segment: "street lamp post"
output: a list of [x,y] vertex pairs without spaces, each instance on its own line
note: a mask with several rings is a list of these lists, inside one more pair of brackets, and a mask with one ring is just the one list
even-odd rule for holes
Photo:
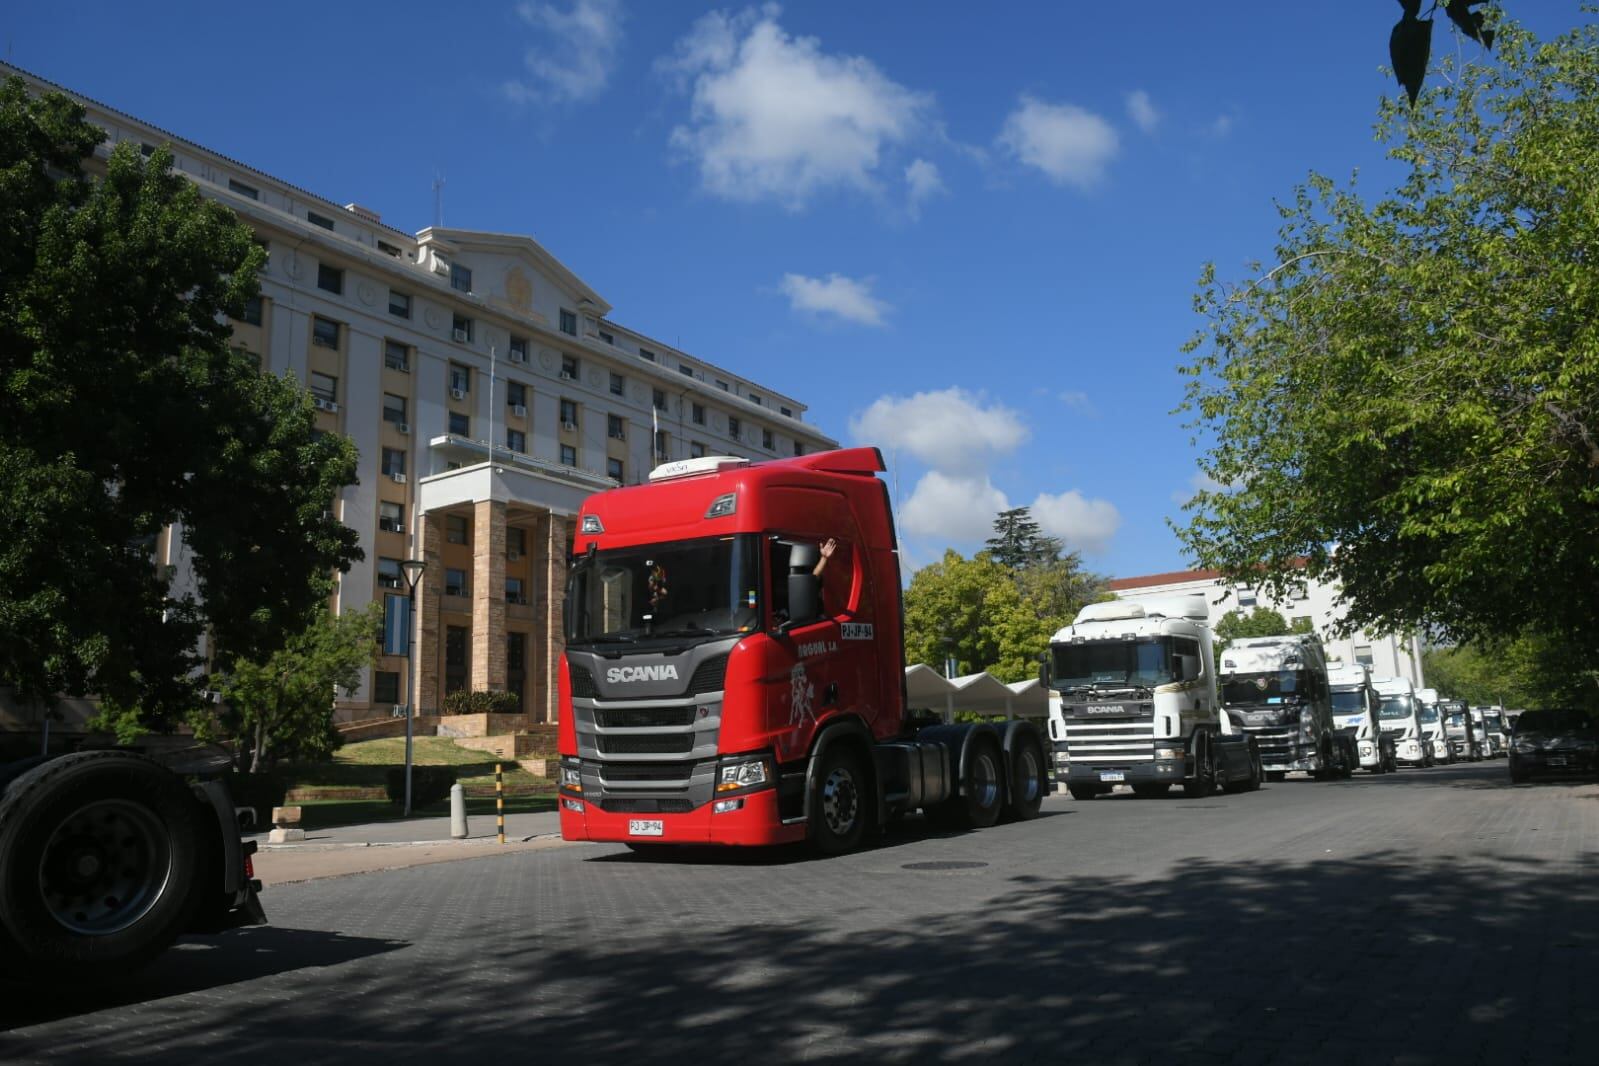
[[404,779],[404,816],[409,817],[412,810],[413,724],[415,715],[416,687],[417,670],[415,661],[416,641],[415,634],[419,624],[415,616],[415,588],[427,566],[424,559],[408,559],[400,564],[408,585],[407,636],[407,689]]

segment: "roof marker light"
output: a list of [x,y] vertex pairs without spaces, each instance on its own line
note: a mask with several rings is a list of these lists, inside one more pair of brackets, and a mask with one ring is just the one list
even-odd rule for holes
[[734,514],[736,510],[737,498],[735,493],[729,493],[717,497],[712,503],[705,515],[706,519],[723,517]]

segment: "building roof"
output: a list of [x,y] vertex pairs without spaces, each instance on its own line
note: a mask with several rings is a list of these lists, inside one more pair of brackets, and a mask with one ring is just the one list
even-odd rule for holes
[[1107,586],[1111,591],[1122,591],[1164,585],[1216,580],[1220,578],[1220,571],[1212,569],[1197,569],[1112,579]]

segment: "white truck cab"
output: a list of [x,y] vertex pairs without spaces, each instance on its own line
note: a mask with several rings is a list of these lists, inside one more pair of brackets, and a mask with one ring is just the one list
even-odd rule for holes
[[1446,733],[1446,726],[1439,703],[1439,694],[1435,688],[1423,688],[1415,693],[1418,705],[1418,716],[1420,721],[1423,743],[1427,745],[1435,763],[1451,764],[1454,759]]
[[1376,774],[1397,771],[1394,741],[1382,731],[1379,718],[1379,699],[1371,683],[1369,666],[1362,663],[1346,664],[1335,659],[1328,661],[1328,674],[1335,723],[1342,732],[1352,731],[1357,748],[1360,767]]
[[1380,701],[1379,718],[1383,732],[1394,740],[1398,760],[1403,764],[1414,766],[1431,766],[1433,762],[1431,748],[1423,740],[1417,700],[1412,682],[1406,678],[1383,678],[1373,682]]

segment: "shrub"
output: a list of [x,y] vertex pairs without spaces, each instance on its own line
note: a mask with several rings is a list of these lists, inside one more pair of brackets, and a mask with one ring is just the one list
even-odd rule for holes
[[[426,765],[412,767],[412,808],[417,809],[440,803],[448,798],[451,787],[456,781],[456,769],[451,766]],[[385,783],[389,800],[396,805],[404,804],[405,772],[403,767],[388,767]]]
[[443,702],[443,713],[451,715],[493,713],[498,714],[518,713],[521,708],[519,699],[514,693],[503,691],[475,691],[457,690],[446,695]]

